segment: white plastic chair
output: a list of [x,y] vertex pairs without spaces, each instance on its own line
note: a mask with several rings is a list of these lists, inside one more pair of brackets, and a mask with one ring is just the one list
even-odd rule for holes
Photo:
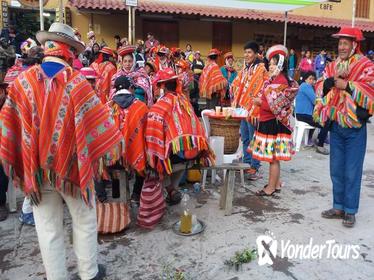
[[[296,117],[296,113],[294,113],[295,124],[293,134],[293,141],[295,144],[295,148],[296,152],[299,152],[303,138],[304,136],[304,144],[305,146],[308,145],[308,134],[310,129],[317,129],[307,123],[300,121],[298,121]],[[294,102],[294,111],[296,108],[296,99]]]
[[[223,164],[232,163],[236,160],[238,160],[242,157],[243,153],[243,148],[241,138],[238,139],[239,143],[237,151],[233,154],[223,154]],[[210,124],[208,114],[214,112],[214,110],[210,110],[206,109],[201,112],[202,120],[203,120],[203,124],[206,134],[206,135],[209,139],[211,137],[210,132]],[[207,170],[204,170],[203,173],[202,188],[204,189],[206,184]],[[241,179],[241,183],[243,187],[245,186],[244,177],[244,172],[242,169],[240,172]],[[212,184],[216,183],[215,182],[216,176],[216,171],[212,169]],[[224,176],[223,180],[225,180],[226,172],[226,170],[224,170]]]

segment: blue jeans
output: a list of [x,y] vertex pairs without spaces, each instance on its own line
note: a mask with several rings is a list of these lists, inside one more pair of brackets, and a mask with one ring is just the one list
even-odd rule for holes
[[295,69],[288,69],[288,74],[289,78],[294,79],[295,71]]
[[250,164],[252,168],[258,170],[260,166],[260,161],[257,160],[252,158],[252,154],[247,151],[249,145],[253,137],[255,130],[254,126],[248,122],[244,120],[242,120],[240,126],[240,132],[243,145],[243,163],[245,163]]
[[360,128],[343,128],[334,122],[332,126],[330,137],[330,174],[333,185],[333,208],[344,211],[349,214],[356,214],[359,206],[360,193],[364,159],[366,150],[367,136],[367,129],[365,124]]
[[323,71],[323,69],[319,70],[317,69],[315,73],[316,73],[316,77],[318,80],[321,76],[322,77],[324,69]]

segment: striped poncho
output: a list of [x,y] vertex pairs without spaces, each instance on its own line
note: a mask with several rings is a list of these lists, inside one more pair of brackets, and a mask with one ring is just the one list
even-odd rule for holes
[[204,165],[214,162],[214,155],[209,147],[205,132],[199,120],[195,114],[192,106],[185,96],[180,93],[174,93],[168,92],[158,100],[150,109],[148,113],[146,131],[145,130],[146,147],[149,164],[161,177],[165,174],[172,174],[172,168],[170,157],[173,155],[179,155],[187,159],[192,159],[198,155]]
[[133,169],[140,175],[144,175],[147,161],[145,150],[145,144],[144,133],[146,124],[148,108],[142,101],[136,100],[126,109],[122,109],[117,103],[112,106],[115,121],[124,138],[126,149],[122,151],[122,155],[124,166]]
[[217,93],[223,98],[225,93],[228,82],[224,77],[219,67],[216,62],[212,62],[207,64],[204,68],[199,80],[199,85],[200,97],[204,98],[211,99],[213,93]]
[[36,205],[41,199],[41,188],[45,183],[49,183],[58,190],[69,195],[82,197],[88,205],[94,198],[93,192],[94,188],[93,180],[100,166],[101,159],[105,158],[107,164],[112,164],[119,158],[118,145],[122,139],[120,132],[116,128],[108,108],[102,104],[84,77],[78,72],[67,66],[63,68],[52,78],[48,78],[40,66],[33,66],[18,77],[9,89],[9,95],[1,111],[0,118],[1,137],[0,142],[0,157],[7,175],[13,178],[16,184],[22,188],[26,194],[30,196]]
[[[358,128],[363,125],[358,118],[356,113],[357,105],[367,110],[371,116],[374,112],[374,63],[363,55],[356,54],[347,61],[343,62],[339,60],[331,63],[326,67],[323,78],[318,81],[316,85],[316,90],[317,96],[322,97],[317,99],[313,115],[315,121],[323,125],[329,120],[336,121],[341,127],[350,128]],[[323,83],[326,78],[340,76],[347,81],[352,93],[352,94],[334,87],[331,90],[327,95],[323,97]]]
[[248,119],[251,123],[255,123],[259,117],[259,107],[255,106],[253,102],[254,98],[261,97],[264,88],[264,84],[267,79],[268,81],[268,75],[264,64],[258,61],[255,62],[255,63],[248,67],[243,68],[238,74],[238,75],[232,83],[231,86],[231,93],[234,98],[232,106],[236,107],[240,107],[248,111]]
[[114,64],[108,61],[106,61],[99,64],[95,62],[90,66],[97,72],[98,76],[96,83],[96,91],[102,103],[105,104],[110,100],[111,84],[112,79],[115,74],[116,74],[117,70]]

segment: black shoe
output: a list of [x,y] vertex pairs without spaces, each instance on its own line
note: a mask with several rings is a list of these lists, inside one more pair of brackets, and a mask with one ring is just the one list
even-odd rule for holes
[[98,272],[96,276],[93,278],[89,280],[102,280],[106,275],[106,267],[104,265],[100,264],[98,264]]
[[3,221],[7,219],[9,211],[8,210],[6,206],[4,205],[2,206],[0,206],[0,221]]
[[355,214],[345,214],[344,218],[343,219],[343,223],[342,221],[343,226],[350,228],[352,228],[355,224],[356,220],[355,218]]

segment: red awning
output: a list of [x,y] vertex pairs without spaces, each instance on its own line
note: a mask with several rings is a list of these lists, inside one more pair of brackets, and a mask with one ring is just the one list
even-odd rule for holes
[[[186,4],[177,4],[163,3],[158,1],[146,0],[138,0],[138,10],[144,12],[173,14],[196,15],[211,17],[247,19],[280,22],[284,22],[284,15],[280,13],[273,13],[254,10],[236,9],[230,9],[214,7],[197,6]],[[337,28],[343,26],[350,26],[352,21],[348,20],[318,17],[312,17],[289,14],[288,19],[289,23],[303,24],[307,25]],[[72,6],[81,9],[101,9],[126,10],[125,0],[69,0]],[[374,23],[367,21],[356,21],[356,26],[367,32],[374,32]]]

